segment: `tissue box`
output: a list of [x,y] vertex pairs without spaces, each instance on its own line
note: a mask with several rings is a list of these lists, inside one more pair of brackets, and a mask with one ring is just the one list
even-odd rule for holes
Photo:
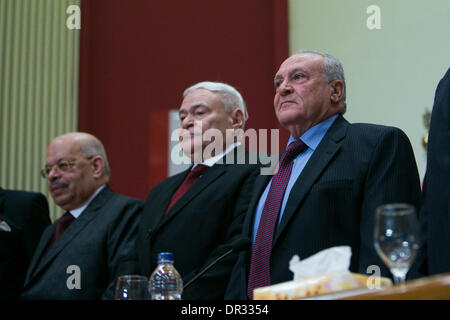
[[[290,281],[255,289],[253,299],[256,300],[292,300],[312,297],[327,294],[341,292],[348,290],[361,289],[368,289],[367,283],[369,276],[347,272],[336,272],[338,273],[333,273]],[[391,279],[381,277],[378,279],[381,288],[382,288],[392,285]],[[372,284],[373,277],[368,281]]]

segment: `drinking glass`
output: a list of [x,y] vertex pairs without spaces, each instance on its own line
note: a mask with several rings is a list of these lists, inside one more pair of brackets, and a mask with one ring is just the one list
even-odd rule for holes
[[115,293],[115,300],[149,300],[148,291],[148,278],[144,276],[138,275],[124,275],[118,277],[116,284]]
[[380,206],[376,209],[374,240],[375,247],[377,252],[383,261],[389,268],[394,278],[395,284],[404,284],[406,276],[417,254],[419,247],[419,224],[417,220],[415,208],[411,205],[402,203],[395,203],[393,204],[387,204]]

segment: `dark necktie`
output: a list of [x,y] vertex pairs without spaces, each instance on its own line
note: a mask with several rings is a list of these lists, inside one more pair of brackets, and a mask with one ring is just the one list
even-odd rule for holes
[[53,245],[56,241],[75,219],[70,213],[69,211],[66,211],[63,215],[58,221],[54,232],[53,237],[47,248],[48,251]]
[[184,194],[199,178],[209,167],[205,165],[199,164],[195,167],[195,168],[191,170],[185,178],[184,180],[175,193],[172,197],[171,201],[165,213],[167,213],[170,209]]
[[271,185],[269,191],[261,216],[252,252],[247,292],[248,297],[252,300],[253,294],[253,289],[264,286],[270,285],[270,258],[274,231],[281,205],[284,193],[288,183],[292,168],[294,159],[302,152],[308,148],[301,140],[297,140],[290,143],[286,150],[282,155],[280,160],[278,172],[273,176]]

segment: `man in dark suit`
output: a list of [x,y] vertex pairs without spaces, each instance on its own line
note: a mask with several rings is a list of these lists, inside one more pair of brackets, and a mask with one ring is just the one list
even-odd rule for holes
[[27,269],[34,251],[45,228],[51,224],[47,200],[44,195],[40,193],[20,191],[7,190],[0,188],[0,280],[0,300],[5,299],[18,299],[23,285]]
[[445,75],[441,80],[436,90],[430,125],[427,152],[427,166],[423,190],[423,206],[421,210],[421,217],[427,228],[427,232],[428,240],[427,244],[428,262],[428,271],[429,275],[450,272],[450,183],[450,122],[449,118],[450,102],[450,69],[448,69]]
[[47,150],[46,164],[41,174],[48,180],[48,188],[56,204],[67,212],[64,215],[44,231],[28,270],[22,295],[22,299],[113,299],[116,279],[120,275],[137,273],[137,263],[132,258],[135,237],[142,207],[142,202],[113,192],[107,184],[110,178],[110,171],[105,151],[100,141],[90,134],[74,132],[62,135],[51,141]]
[[[182,276],[185,285],[205,266],[228,250],[233,242],[240,237],[242,223],[247,207],[253,182],[259,172],[257,164],[244,164],[248,154],[239,143],[234,141],[235,131],[243,129],[247,116],[244,101],[238,91],[225,83],[201,82],[185,90],[183,101],[179,110],[180,122],[180,139],[183,152],[190,157],[194,165],[187,170],[162,181],[151,191],[145,203],[137,240],[137,247],[142,274],[149,276],[157,265],[157,253],[166,251],[174,253],[175,266]],[[223,299],[225,288],[237,255],[233,253],[222,260],[183,291],[182,299]],[[205,138],[208,132],[217,137],[210,143],[210,138]],[[201,176],[196,182],[190,179],[194,176]],[[186,188],[187,181],[191,181],[191,187]],[[204,171],[196,173],[199,168]]]
[[381,204],[396,202],[406,202],[418,207],[420,199],[420,189],[419,178],[413,152],[407,136],[397,128],[366,124],[351,124],[341,116],[346,111],[344,74],[340,62],[332,56],[312,51],[300,51],[283,62],[274,79],[276,91],[274,101],[275,114],[282,126],[288,129],[291,134],[288,147],[281,157],[278,172],[273,176],[261,176],[257,178],[244,225],[244,234],[253,239],[252,251],[241,253],[233,270],[227,290],[226,299],[251,299],[255,288],[292,280],[293,276],[289,269],[289,262],[296,253],[301,260],[330,247],[346,245],[352,248],[350,271],[366,274],[369,265],[379,265],[382,276],[390,274],[375,251],[373,241],[375,209]]

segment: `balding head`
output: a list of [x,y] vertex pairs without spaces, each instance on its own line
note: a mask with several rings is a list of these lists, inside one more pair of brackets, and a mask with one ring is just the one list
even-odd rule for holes
[[83,205],[100,186],[109,181],[110,171],[105,151],[101,142],[91,134],[78,132],[72,132],[57,137],[51,141],[47,150],[46,163],[46,172],[48,179],[48,186],[51,194],[56,204],[66,210],[70,210],[75,209]]
[[92,135],[88,133],[78,132],[72,132],[60,136],[54,139],[55,140],[59,138],[68,141],[68,142],[73,141],[75,149],[76,147],[80,153],[87,157],[92,157],[97,155],[103,158],[105,165],[105,173],[109,178],[111,175],[111,171],[107,157],[106,152],[103,145],[99,139]]

